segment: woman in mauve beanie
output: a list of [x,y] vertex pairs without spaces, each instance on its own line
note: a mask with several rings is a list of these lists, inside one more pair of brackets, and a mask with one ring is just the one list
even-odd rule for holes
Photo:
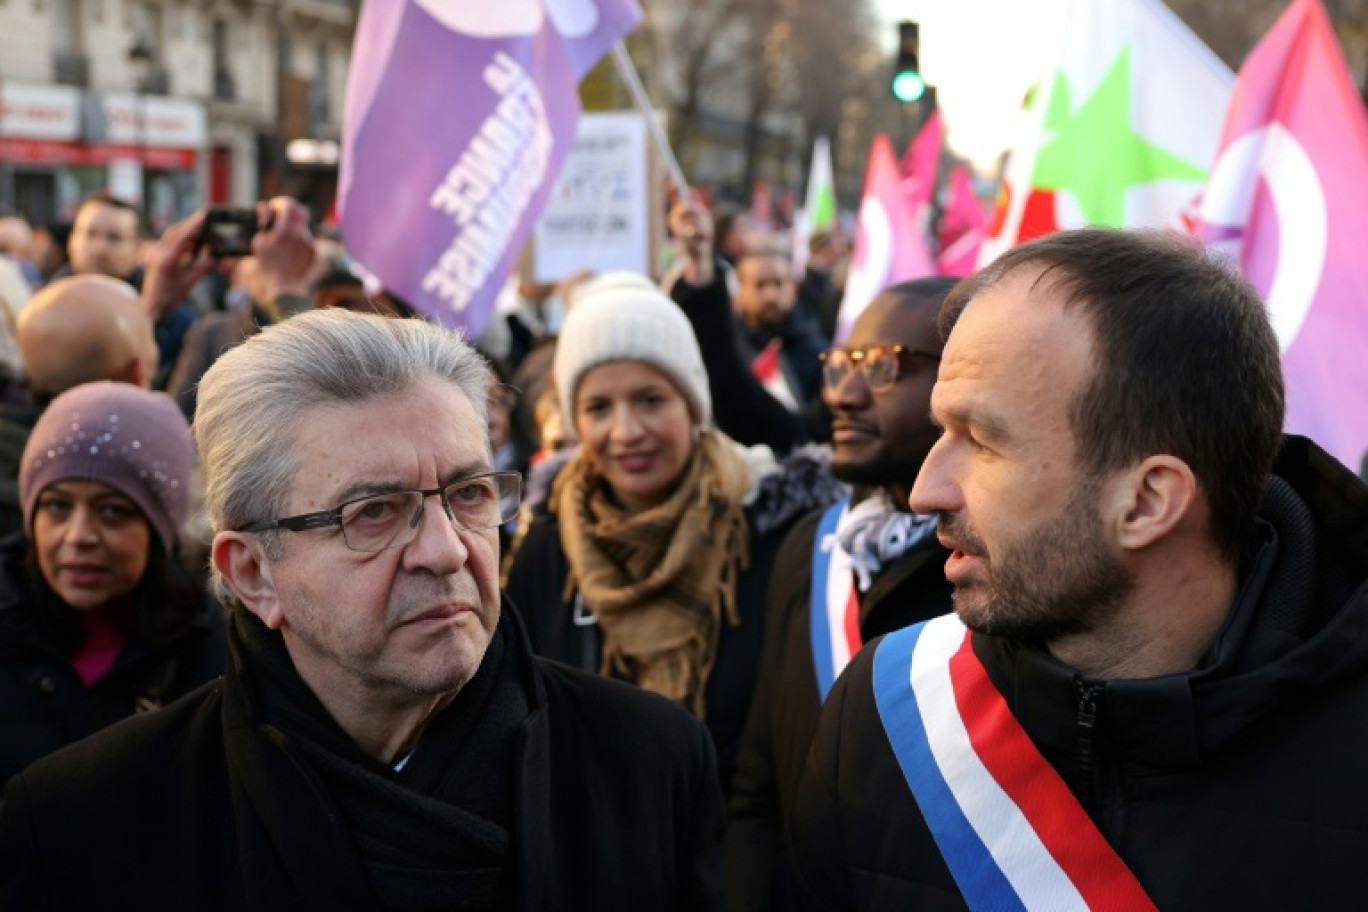
[[44,755],[130,714],[163,705],[222,673],[225,653],[221,612],[177,558],[177,548],[189,509],[194,457],[189,426],[170,397],[123,383],[101,382],[77,386],[54,399],[34,427],[25,446],[18,482],[25,530],[0,542],[0,707],[0,780]]
[[734,763],[759,664],[761,622],[770,572],[787,524],[761,522],[760,482],[774,467],[772,454],[742,448],[713,425],[709,380],[691,324],[678,306],[643,276],[608,273],[576,290],[556,344],[553,369],[563,422],[575,431],[581,447],[554,479],[544,514],[535,517],[508,571],[507,590],[526,624],[534,649],[544,656],[627,681],[675,700],[704,720],[716,741],[724,785]]
[[33,429],[26,447],[18,481],[26,531],[32,534],[35,504],[41,491],[56,480],[76,478],[105,482],[135,502],[168,553],[175,550],[189,511],[190,481],[194,466],[194,454],[189,425],[171,397],[126,384],[105,381],[80,385],[55,398]]

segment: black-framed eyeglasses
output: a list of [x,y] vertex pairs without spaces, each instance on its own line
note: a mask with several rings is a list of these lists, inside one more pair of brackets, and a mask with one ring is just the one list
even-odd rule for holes
[[427,497],[439,496],[447,517],[457,529],[479,531],[494,528],[516,517],[519,511],[522,478],[518,472],[493,472],[462,478],[440,488],[389,492],[351,500],[334,509],[267,521],[252,521],[238,530],[252,533],[280,529],[296,532],[340,526],[347,547],[355,551],[373,553],[405,547],[416,537]]
[[859,348],[831,348],[820,353],[819,357],[822,363],[822,376],[825,387],[830,390],[836,390],[856,366],[861,371],[868,386],[873,393],[884,392],[893,386],[901,376],[904,363],[912,357],[921,357],[936,362],[940,361],[940,354],[895,344],[886,344]]

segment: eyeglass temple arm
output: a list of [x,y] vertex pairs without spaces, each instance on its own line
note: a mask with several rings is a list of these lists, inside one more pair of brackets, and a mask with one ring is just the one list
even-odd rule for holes
[[326,511],[278,521],[270,524],[266,528],[282,527],[293,531],[300,531],[332,527],[340,524],[340,516],[334,511]]

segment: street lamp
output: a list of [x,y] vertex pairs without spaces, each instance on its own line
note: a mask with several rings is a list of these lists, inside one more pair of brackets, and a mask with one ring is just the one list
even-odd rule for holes
[[144,37],[140,35],[129,48],[126,55],[130,72],[133,78],[134,100],[134,138],[137,166],[137,188],[138,198],[135,202],[141,207],[145,190],[145,178],[143,168],[145,137],[144,131],[145,127],[144,92],[150,78],[153,64],[153,54]]
[[[9,214],[13,205],[12,201],[13,193],[13,173],[8,154],[0,157],[0,214]],[[3,121],[5,112],[3,93],[3,84],[0,84],[0,143],[5,139],[5,133]]]
[[141,92],[150,75],[152,64],[152,52],[143,36],[138,36],[128,49],[126,54],[130,70],[133,77],[135,92]]

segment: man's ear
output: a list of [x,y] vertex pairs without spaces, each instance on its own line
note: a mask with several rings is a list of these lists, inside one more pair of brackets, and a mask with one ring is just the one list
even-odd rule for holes
[[146,389],[150,388],[152,377],[141,359],[133,356],[118,374],[117,380]]
[[283,618],[273,579],[272,570],[260,541],[254,535],[236,532],[220,532],[215,535],[211,547],[211,558],[214,564],[243,605],[270,629],[279,629]]
[[1147,458],[1119,477],[1115,494],[1117,545],[1126,550],[1140,550],[1157,542],[1169,534],[1190,515],[1197,498],[1198,486],[1193,472],[1185,462],[1171,455],[1159,454]]

